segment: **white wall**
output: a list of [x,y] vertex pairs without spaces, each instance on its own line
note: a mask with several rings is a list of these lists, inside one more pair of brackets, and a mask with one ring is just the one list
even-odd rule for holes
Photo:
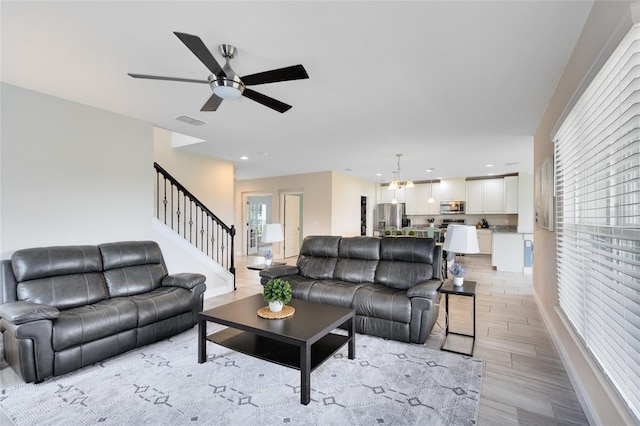
[[[2,106],[0,189],[1,200],[0,245],[2,259],[7,258],[17,249],[54,245],[99,244],[105,242],[127,240],[155,240],[160,244],[170,273],[185,272],[200,272],[208,277],[208,294],[229,291],[229,283],[215,266],[205,265],[181,249],[176,242],[155,231],[152,226],[154,187],[154,133],[152,124],[2,83],[0,94]],[[224,182],[224,186],[233,186],[233,168],[227,165],[220,175],[213,173],[215,180]],[[225,190],[223,204],[225,215],[233,219],[233,190]],[[163,152],[161,157],[171,164],[169,152]],[[163,139],[159,137],[158,150],[163,150]]]
[[[587,416],[592,424],[618,425],[634,423],[618,396],[586,350],[571,328],[557,309],[558,297],[556,243],[556,234],[536,227],[535,232],[533,281],[534,295],[546,324],[563,361]],[[573,96],[607,44],[623,22],[630,24],[629,6],[632,2],[625,1],[615,2],[596,1],[579,40],[550,101],[534,137],[534,169],[540,167],[545,159],[553,156],[553,146],[550,139],[554,128]]]
[[51,245],[90,244],[129,239],[148,238],[152,211],[152,167],[153,127],[147,123],[2,83],[1,175],[2,219],[0,226],[0,238],[2,242],[2,258],[6,258],[17,249]]

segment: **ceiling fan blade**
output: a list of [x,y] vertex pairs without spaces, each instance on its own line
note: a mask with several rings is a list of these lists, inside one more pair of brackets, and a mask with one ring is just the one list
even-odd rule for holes
[[214,75],[226,75],[209,50],[198,36],[183,33],[175,32],[174,33],[198,58]]
[[302,65],[293,66],[267,71],[241,77],[242,82],[246,85],[256,85],[284,81],[303,79],[310,78]]
[[257,92],[249,88],[245,88],[242,95],[263,105],[273,109],[281,113],[288,111],[292,106]]
[[219,97],[215,94],[212,94],[212,95],[208,100],[203,106],[200,111],[216,111],[218,107],[219,107],[223,100],[223,99]]
[[203,83],[207,84],[210,82],[206,80],[179,78],[170,77],[158,76],[128,73],[128,75],[134,78],[150,79],[157,80],[177,81],[180,82]]

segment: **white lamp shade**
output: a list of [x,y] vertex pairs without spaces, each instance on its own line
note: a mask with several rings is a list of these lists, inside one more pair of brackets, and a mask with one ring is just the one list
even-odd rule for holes
[[479,253],[479,249],[476,230],[475,226],[459,225],[449,225],[446,231],[446,235],[443,249],[449,252],[468,254]]
[[283,230],[280,223],[274,223],[270,224],[265,224],[263,227],[261,241],[265,243],[270,243],[279,242],[284,240]]

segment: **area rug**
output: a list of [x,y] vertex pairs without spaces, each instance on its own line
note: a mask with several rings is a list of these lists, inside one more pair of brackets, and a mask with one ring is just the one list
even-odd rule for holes
[[[398,342],[362,335],[356,337],[356,360],[348,360],[346,346],[311,374],[311,402],[306,406],[300,404],[300,371],[260,360],[207,342],[207,363],[197,364],[197,332],[195,328],[164,341],[137,349],[95,365],[36,384],[20,384],[0,391],[0,408],[15,425],[204,425],[473,425],[477,423],[483,364],[481,360],[429,349],[423,346]],[[210,332],[223,327],[211,324]]]

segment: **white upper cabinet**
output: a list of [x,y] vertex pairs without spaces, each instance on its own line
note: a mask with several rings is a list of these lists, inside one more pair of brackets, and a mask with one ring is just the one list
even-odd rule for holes
[[440,201],[465,201],[466,193],[465,178],[459,178],[457,179],[442,179],[440,182]]
[[466,181],[466,214],[504,213],[504,179],[488,179],[484,180]]
[[429,213],[427,200],[429,196],[428,186],[424,184],[416,184],[414,188],[410,188],[405,190],[406,202],[406,215],[416,215],[427,214]]
[[519,180],[518,176],[508,176],[504,178],[504,186],[505,196],[504,209],[504,213],[511,214],[517,214],[518,212],[519,201],[518,197],[519,187]]
[[[406,189],[404,193],[406,197],[406,215],[420,215],[439,214],[439,183],[423,183],[421,184],[416,184],[414,188]],[[430,196],[434,198],[434,203],[427,203]]]
[[398,203],[405,203],[406,199],[405,194],[405,188],[394,190],[389,190],[387,186],[380,186],[380,203],[391,203],[394,198],[394,196]]

